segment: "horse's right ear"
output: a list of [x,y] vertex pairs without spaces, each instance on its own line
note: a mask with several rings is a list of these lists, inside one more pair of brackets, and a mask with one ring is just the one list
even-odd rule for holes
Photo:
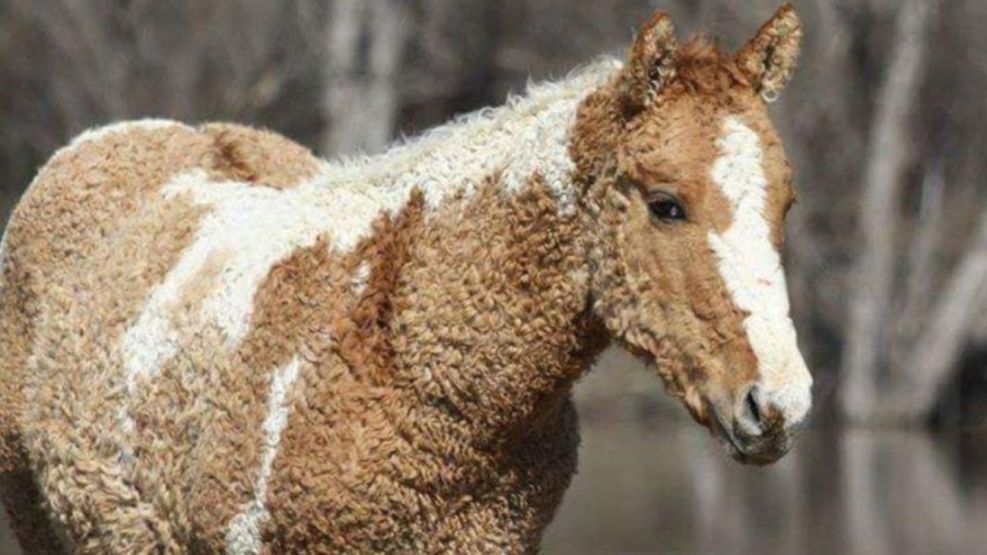
[[674,71],[674,56],[677,46],[673,24],[665,12],[656,12],[640,30],[630,51],[628,61],[622,72],[620,84],[625,114],[629,116],[635,114],[653,102],[664,85],[672,78]]

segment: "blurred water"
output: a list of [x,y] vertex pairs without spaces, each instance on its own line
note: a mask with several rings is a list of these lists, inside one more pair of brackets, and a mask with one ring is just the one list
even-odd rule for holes
[[884,430],[808,431],[788,457],[768,468],[745,467],[732,461],[713,440],[694,425],[650,425],[621,421],[604,423],[584,423],[580,470],[545,538],[544,551],[549,554],[629,554],[644,553],[707,554],[826,554],[839,553],[883,555],[984,553],[987,545],[987,433],[946,436]]
[[[981,554],[987,544],[987,434],[933,436],[918,432],[809,430],[791,454],[771,468],[750,468],[734,463],[699,427],[689,424],[646,424],[632,418],[625,421],[584,421],[580,469],[545,539],[544,552],[548,554],[821,554],[842,553],[876,555]],[[5,522],[0,521],[0,555],[19,554]]]
[[21,551],[18,547],[16,540],[8,525],[6,512],[5,510],[0,512],[0,554],[7,555],[20,555]]

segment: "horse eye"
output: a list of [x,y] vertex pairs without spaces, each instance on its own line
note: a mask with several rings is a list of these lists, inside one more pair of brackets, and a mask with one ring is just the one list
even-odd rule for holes
[[681,204],[677,199],[666,197],[662,197],[649,202],[648,207],[652,217],[658,221],[683,221],[687,219],[685,211]]

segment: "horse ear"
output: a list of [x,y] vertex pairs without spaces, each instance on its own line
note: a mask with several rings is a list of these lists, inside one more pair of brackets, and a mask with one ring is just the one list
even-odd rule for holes
[[755,89],[768,102],[774,101],[793,75],[799,53],[803,33],[801,22],[792,4],[785,4],[775,14],[759,31],[753,38],[736,53],[735,60],[740,69],[748,75]]
[[674,56],[677,46],[673,24],[667,14],[657,11],[641,28],[629,54],[629,60],[622,73],[621,84],[626,113],[635,113],[652,102],[662,88],[674,74]]

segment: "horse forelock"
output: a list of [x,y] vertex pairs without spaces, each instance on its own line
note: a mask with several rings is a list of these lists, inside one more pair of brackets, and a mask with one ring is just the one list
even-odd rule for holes
[[713,40],[704,35],[697,35],[686,42],[676,50],[674,60],[675,76],[668,86],[686,93],[707,95],[726,94],[736,88],[748,88],[752,85],[745,73],[740,69],[732,55],[723,52]]

